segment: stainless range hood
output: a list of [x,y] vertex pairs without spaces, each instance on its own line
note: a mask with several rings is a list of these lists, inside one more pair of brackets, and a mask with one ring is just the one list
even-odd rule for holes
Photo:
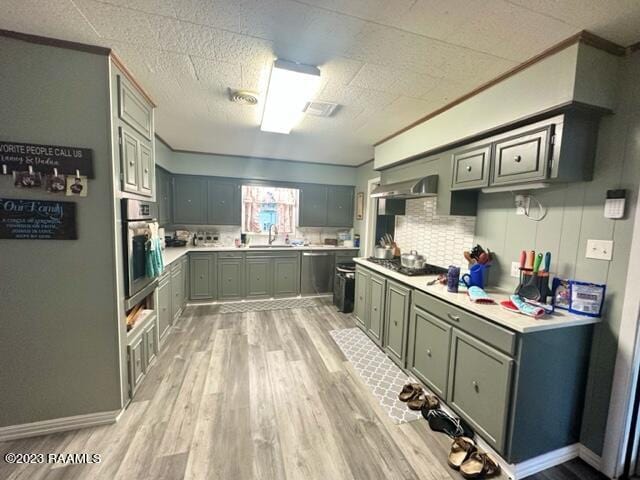
[[374,198],[386,198],[407,199],[423,197],[436,196],[437,194],[438,175],[430,175],[422,178],[401,182],[380,185],[369,195]]

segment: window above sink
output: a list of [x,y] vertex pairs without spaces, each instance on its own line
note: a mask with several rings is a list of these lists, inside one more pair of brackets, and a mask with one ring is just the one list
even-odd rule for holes
[[242,232],[248,234],[267,234],[271,225],[275,226],[279,235],[294,234],[297,224],[298,214],[299,190],[292,188],[242,185]]

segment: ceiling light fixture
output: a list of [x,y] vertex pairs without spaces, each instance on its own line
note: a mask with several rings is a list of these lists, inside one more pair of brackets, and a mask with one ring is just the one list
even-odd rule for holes
[[316,93],[320,83],[320,71],[316,66],[305,65],[278,59],[273,65],[269,82],[261,125],[261,131],[285,134],[289,134],[292,128],[302,120],[307,103],[311,101]]

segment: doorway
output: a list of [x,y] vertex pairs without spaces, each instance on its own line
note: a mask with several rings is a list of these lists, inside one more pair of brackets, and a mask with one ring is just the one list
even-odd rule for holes
[[367,189],[367,207],[365,211],[365,235],[362,243],[363,247],[362,249],[364,257],[372,256],[374,247],[376,240],[376,224],[378,208],[377,207],[377,199],[371,197],[372,191],[379,185],[381,181],[380,177],[368,180]]

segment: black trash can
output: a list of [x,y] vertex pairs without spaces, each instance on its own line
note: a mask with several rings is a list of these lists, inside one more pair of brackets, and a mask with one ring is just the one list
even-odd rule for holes
[[345,313],[352,313],[354,308],[355,286],[355,262],[337,263],[334,282],[333,304],[337,307],[338,311]]

